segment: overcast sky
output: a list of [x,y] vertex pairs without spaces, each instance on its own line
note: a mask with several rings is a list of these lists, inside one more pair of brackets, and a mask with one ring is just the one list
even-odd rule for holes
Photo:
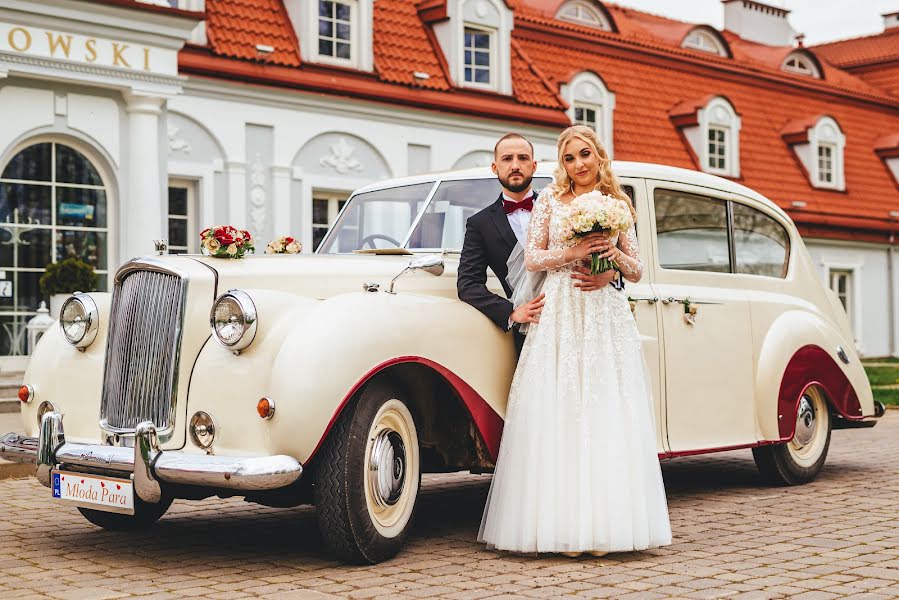
[[[883,32],[883,13],[899,11],[899,0],[766,0],[770,4],[791,10],[789,20],[794,29],[806,35],[805,44],[810,45],[846,38]],[[689,22],[709,24],[719,29],[723,27],[723,7],[720,0],[611,0],[614,3]]]

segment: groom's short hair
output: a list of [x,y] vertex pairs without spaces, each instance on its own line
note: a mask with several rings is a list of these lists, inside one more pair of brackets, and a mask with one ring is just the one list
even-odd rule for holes
[[510,139],[521,139],[528,143],[530,147],[531,151],[531,158],[534,159],[534,148],[532,143],[526,138],[522,135],[517,133],[511,132],[513,133],[508,133],[499,139],[496,143],[494,149],[494,157],[496,158],[499,145],[504,141]]

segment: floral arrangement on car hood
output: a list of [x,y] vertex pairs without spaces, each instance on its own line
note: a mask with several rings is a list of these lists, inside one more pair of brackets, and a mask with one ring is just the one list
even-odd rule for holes
[[241,258],[247,253],[256,252],[249,232],[245,230],[240,230],[232,226],[225,225],[211,227],[203,230],[200,234],[203,253],[213,257],[222,258]]
[[303,245],[294,238],[290,236],[282,236],[269,242],[266,248],[266,254],[297,254],[301,252]]

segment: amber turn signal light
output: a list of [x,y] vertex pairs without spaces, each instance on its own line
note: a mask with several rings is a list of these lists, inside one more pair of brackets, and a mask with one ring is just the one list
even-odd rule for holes
[[24,385],[19,388],[18,393],[18,397],[22,403],[28,403],[32,400],[34,395],[33,388],[28,385]]
[[264,419],[270,419],[274,416],[275,410],[275,404],[272,399],[263,397],[257,404],[257,411],[260,417]]

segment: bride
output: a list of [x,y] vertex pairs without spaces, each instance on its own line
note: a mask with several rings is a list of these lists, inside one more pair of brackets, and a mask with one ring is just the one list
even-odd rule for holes
[[529,271],[546,271],[544,311],[530,326],[511,387],[502,442],[478,538],[492,548],[521,552],[558,552],[571,555],[639,550],[671,544],[671,532],[658,457],[650,386],[636,325],[625,293],[609,286],[585,293],[574,287],[569,273],[594,251],[614,260],[627,280],[639,282],[643,268],[633,227],[616,240],[597,233],[572,241],[564,241],[560,227],[565,205],[579,195],[593,191],[627,200],[614,174],[607,154],[590,127],[572,126],[559,135],[556,183],[542,192],[535,203],[528,232],[524,263]]

